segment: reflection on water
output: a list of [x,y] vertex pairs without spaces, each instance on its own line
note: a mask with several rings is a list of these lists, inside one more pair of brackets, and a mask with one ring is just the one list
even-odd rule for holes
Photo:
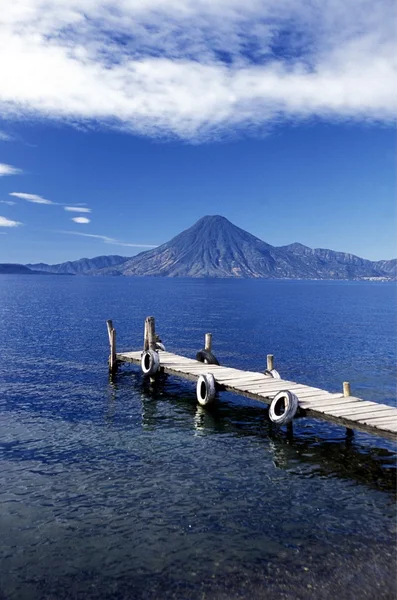
[[162,375],[154,385],[142,377],[137,385],[140,391],[142,406],[142,426],[155,429],[159,424],[157,420],[157,403],[166,400],[172,404],[177,404],[179,410],[185,410],[188,415],[193,415],[192,422],[196,435],[211,435],[215,433],[229,433],[268,438],[268,447],[273,459],[273,463],[277,468],[284,469],[303,477],[324,476],[348,478],[375,488],[384,489],[396,494],[396,474],[395,463],[396,453],[387,448],[360,443],[360,435],[354,434],[342,427],[334,428],[333,437],[321,437],[318,431],[307,418],[295,422],[292,435],[284,428],[275,427],[268,417],[268,410],[264,405],[247,406],[245,398],[236,403],[231,394],[222,394],[214,406],[206,408],[194,403],[194,387],[189,395],[178,394],[176,379],[171,385],[167,375]]
[[[122,331],[140,338],[145,314],[161,314],[163,338],[176,341],[174,349],[191,355],[201,342],[204,329],[213,330],[217,352],[223,362],[243,367],[252,366],[257,323],[267,323],[256,341],[264,357],[263,339],[279,346],[280,370],[292,378],[304,361],[308,383],[332,387],[340,356],[333,345],[342,317],[378,340],[376,350],[386,387],[389,391],[396,344],[390,338],[392,305],[382,287],[342,287],[296,285],[289,301],[285,299],[289,286],[238,287],[221,282],[210,284],[213,311],[205,309],[206,283],[162,282],[144,283],[68,279],[52,285],[53,278],[33,278],[0,287],[0,397],[0,600],[26,600],[77,598],[231,600],[239,598],[265,599],[394,599],[397,589],[395,577],[396,493],[395,447],[391,442],[362,433],[347,437],[346,429],[309,419],[297,419],[292,436],[270,424],[265,407],[223,392],[211,411],[196,405],[194,385],[164,375],[153,385],[131,367],[123,367],[112,381],[108,379],[105,319],[112,316]],[[355,374],[366,373],[365,385],[381,394],[368,374],[374,357],[368,340],[350,336],[349,367]],[[310,329],[314,316],[323,325],[319,334]],[[131,346],[131,340],[120,335],[120,345]],[[241,316],[240,305],[251,307],[246,317]],[[308,353],[307,330],[315,352]],[[338,372],[338,381],[349,378]],[[225,318],[231,327],[224,332]],[[366,293],[371,298],[365,310]],[[153,295],[153,286],[162,288]]]

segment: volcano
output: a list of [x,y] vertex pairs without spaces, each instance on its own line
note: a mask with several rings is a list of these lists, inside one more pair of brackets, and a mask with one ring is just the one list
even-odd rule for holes
[[296,242],[286,246],[275,247],[234,225],[223,216],[216,215],[202,217],[196,224],[157,248],[143,252],[131,258],[118,256],[103,256],[53,265],[33,264],[27,266],[35,270],[53,273],[69,273],[79,275],[115,275],[138,276],[193,277],[299,279],[376,279],[395,280],[397,273],[397,260],[370,261],[351,254],[324,249],[313,249]]
[[[124,262],[116,268],[120,274],[128,276],[205,277],[238,278],[280,278],[303,279],[357,279],[365,277],[388,277],[396,271],[396,261],[381,261],[377,263],[349,254],[322,249],[313,249],[298,243],[280,247],[273,246],[238,227],[222,216],[204,216],[194,225],[159,247],[142,253]],[[104,269],[101,274],[114,274],[114,270]]]

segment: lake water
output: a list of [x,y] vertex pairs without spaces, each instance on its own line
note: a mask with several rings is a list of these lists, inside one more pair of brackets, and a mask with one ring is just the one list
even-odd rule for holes
[[0,276],[0,598],[9,600],[62,599],[253,599],[396,599],[396,449],[393,443],[361,432],[348,439],[343,428],[310,419],[296,420],[293,439],[269,425],[266,409],[250,400],[223,393],[213,411],[204,410],[196,404],[194,384],[168,377],[152,387],[134,367],[123,366],[114,381],[109,380],[107,368],[108,344],[105,321],[111,317],[117,330],[118,350],[142,347],[144,317],[153,314],[166,349],[192,356],[202,347],[205,331],[213,332],[213,350],[222,364],[263,371],[267,353],[275,354],[275,366],[284,377],[340,392],[343,381],[350,381],[354,395],[394,405],[396,400],[396,285],[367,282],[314,282]]

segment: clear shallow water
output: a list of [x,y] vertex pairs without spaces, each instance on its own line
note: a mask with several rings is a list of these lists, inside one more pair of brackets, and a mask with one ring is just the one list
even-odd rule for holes
[[284,376],[337,391],[345,379],[351,382],[354,394],[391,404],[395,403],[396,322],[394,285],[367,283],[290,282],[2,276],[0,284],[0,599],[73,598],[220,598],[396,598],[395,445],[363,433],[346,440],[344,429],[305,418],[296,422],[293,439],[269,426],[263,406],[223,393],[216,409],[209,412],[196,406],[194,385],[170,377],[151,387],[134,368],[123,367],[113,382],[108,379],[106,318],[115,320],[119,350],[141,346],[144,317],[152,313],[167,349],[193,356],[202,346],[205,331],[213,331],[214,351],[222,363],[243,368],[264,369],[267,353],[275,354],[276,367]]

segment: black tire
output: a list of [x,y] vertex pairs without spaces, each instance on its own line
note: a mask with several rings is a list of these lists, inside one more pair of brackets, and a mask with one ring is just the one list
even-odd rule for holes
[[266,369],[264,373],[264,374],[272,377],[273,378],[277,379],[281,379],[281,377],[277,370],[275,369],[271,369],[270,371]]
[[204,349],[203,349],[196,353],[196,360],[203,363],[207,364],[218,365],[219,367],[219,362],[213,353]]

